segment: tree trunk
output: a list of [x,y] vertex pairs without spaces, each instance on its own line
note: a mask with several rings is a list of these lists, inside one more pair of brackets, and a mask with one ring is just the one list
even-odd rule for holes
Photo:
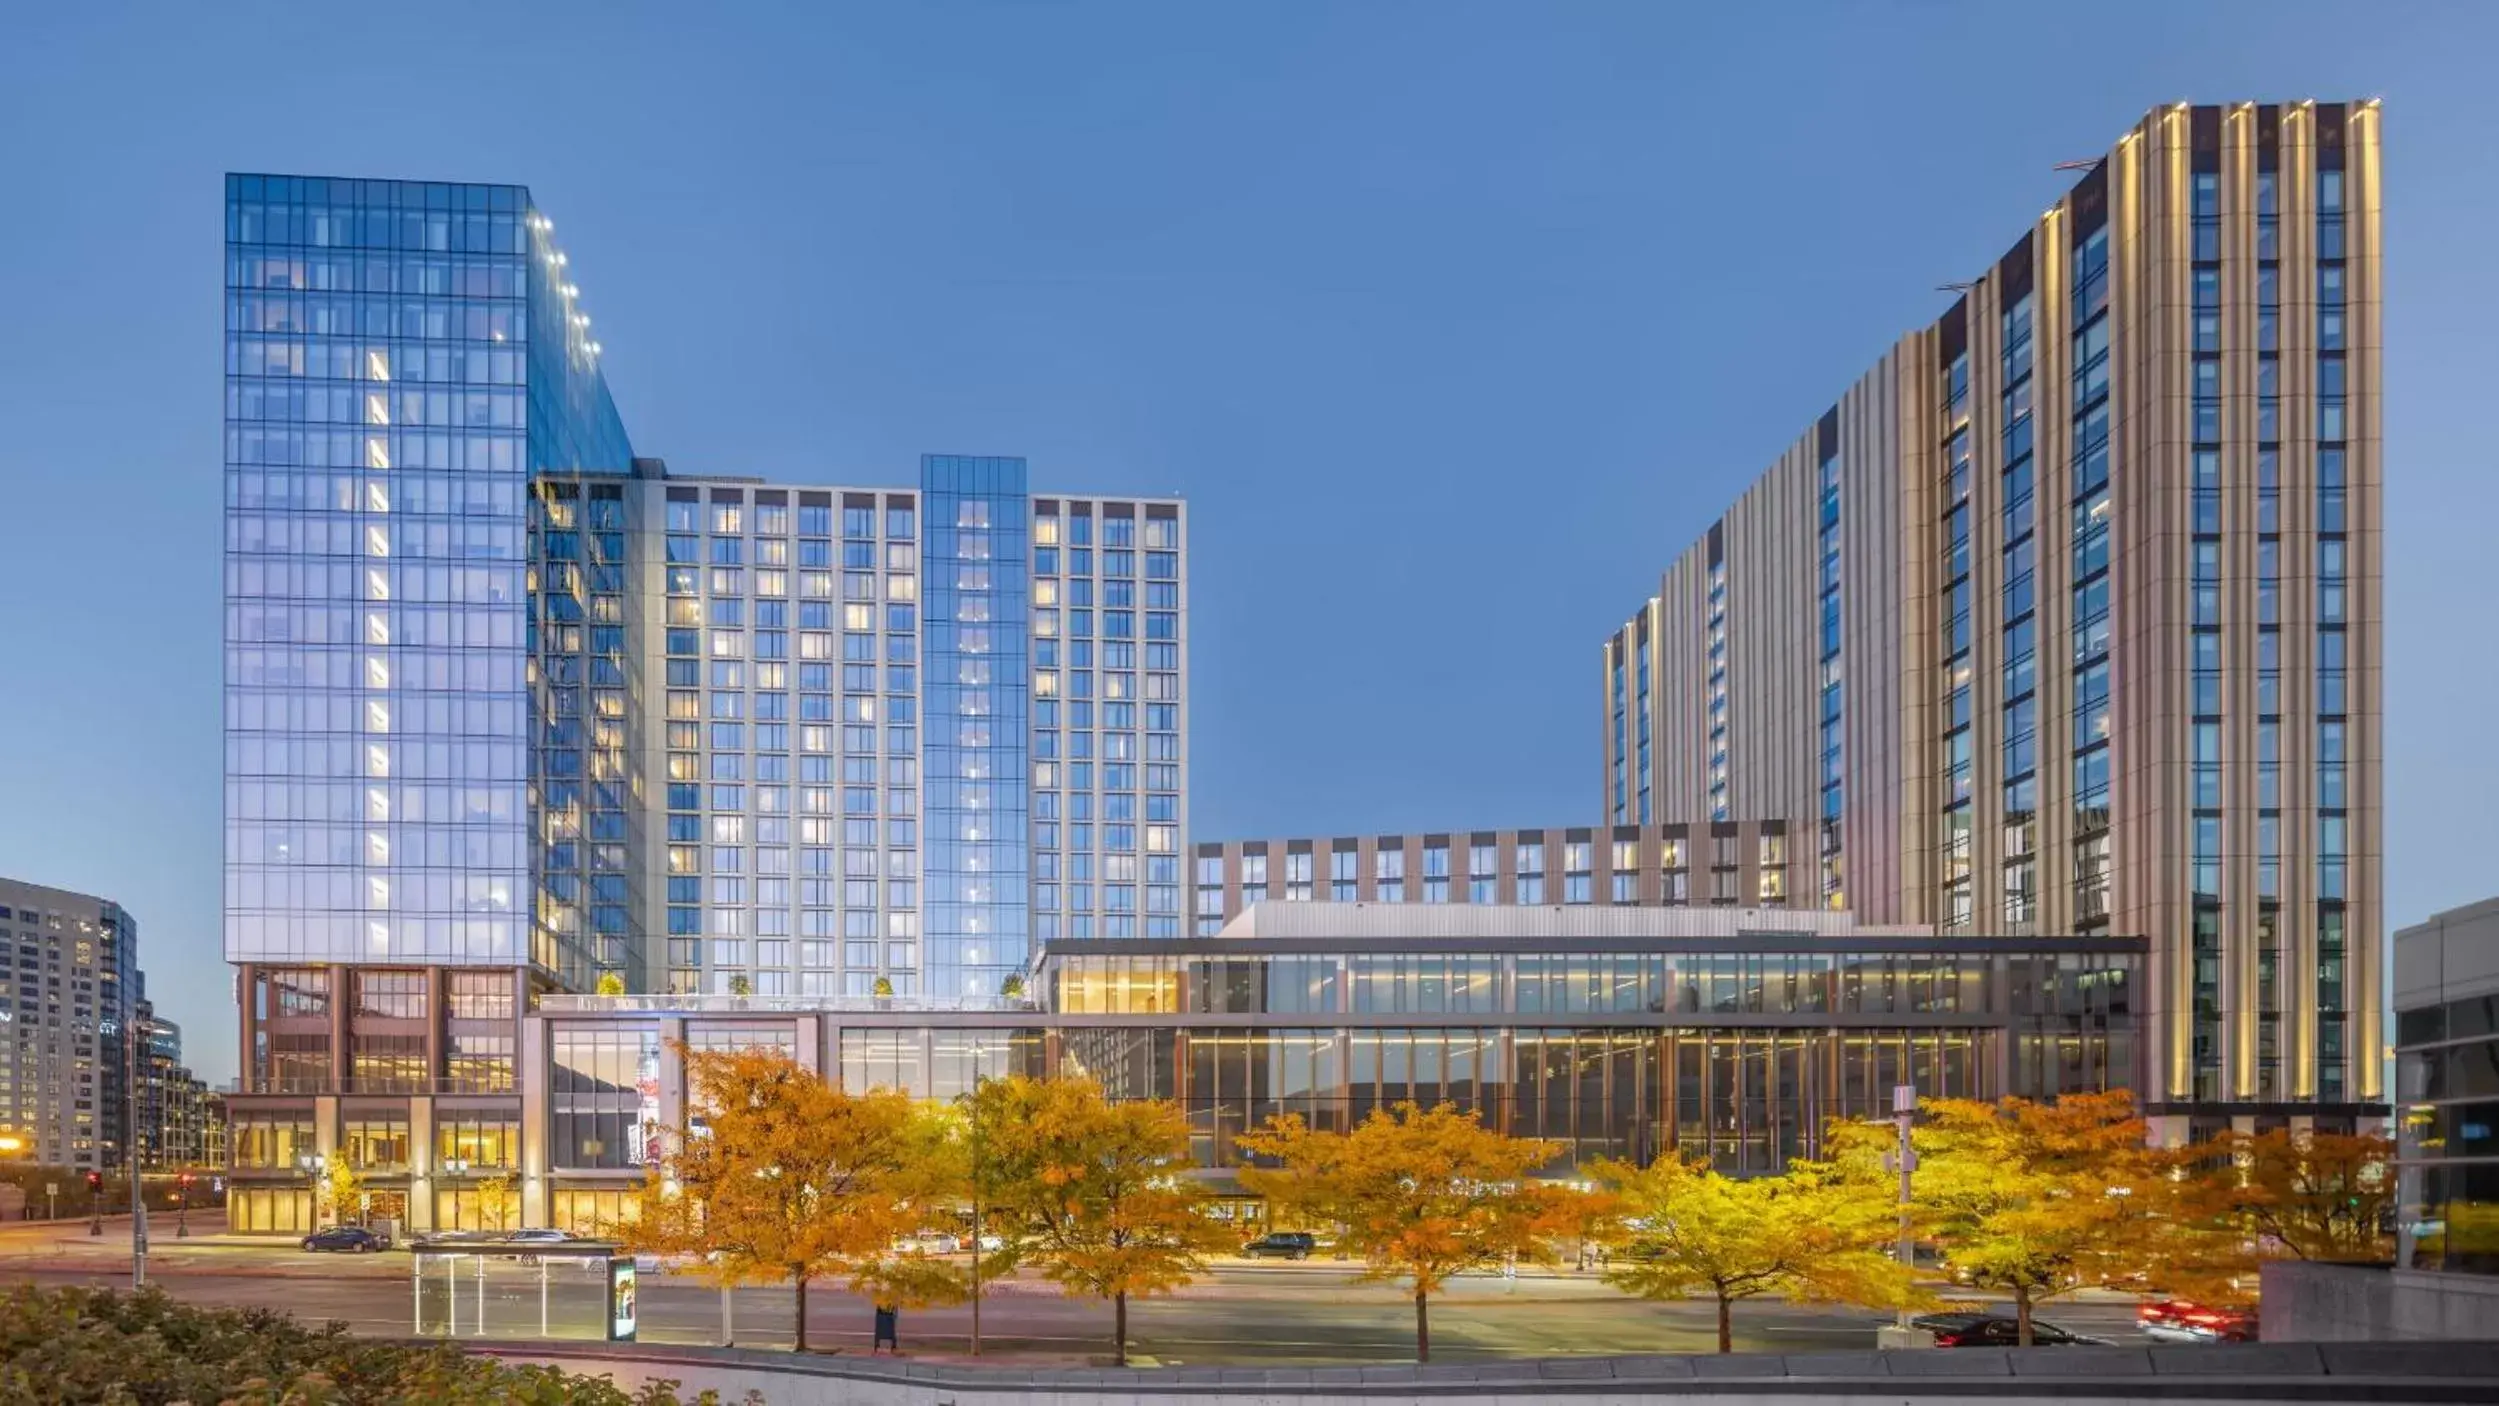
[[1115,1294],[1115,1325],[1114,1366],[1127,1366],[1127,1348],[1128,1334],[1127,1319],[1128,1305],[1127,1296],[1124,1291]]
[[803,1353],[808,1352],[808,1293],[809,1277],[802,1271],[794,1271],[796,1298],[796,1352]]
[[1728,1354],[1732,1352],[1731,1333],[1731,1299],[1722,1292],[1716,1298],[1717,1330],[1717,1351],[1721,1354]]
[[1419,1287],[1415,1294],[1417,1352],[1419,1363],[1428,1363],[1430,1359],[1430,1341],[1428,1317],[1428,1297]]
[[2030,1288],[2025,1284],[2016,1284],[2014,1288],[2017,1314],[2017,1342],[2019,1346],[2029,1347],[2034,1345],[2033,1307]]

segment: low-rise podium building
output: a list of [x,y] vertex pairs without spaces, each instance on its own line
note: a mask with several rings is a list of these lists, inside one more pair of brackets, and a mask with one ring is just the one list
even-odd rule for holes
[[1397,1101],[1452,1102],[1513,1133],[1555,1140],[1561,1150],[1545,1173],[1566,1179],[1594,1157],[1704,1156],[1728,1172],[1766,1172],[1818,1151],[1829,1120],[1888,1116],[1892,1087],[1977,1099],[2138,1086],[2140,1050],[2136,997],[2146,943],[2135,937],[1938,936],[1918,926],[1865,927],[1838,912],[1729,908],[1641,909],[1264,903],[1208,938],[1058,940],[1041,950],[1026,997],[951,1004],[841,997],[538,994],[516,1018],[518,1088],[506,1095],[404,1100],[366,1110],[354,1098],[313,1098],[272,1113],[265,1101],[235,1127],[237,1228],[293,1229],[310,1215],[310,1170],[276,1153],[321,1145],[357,1158],[368,1188],[406,1210],[408,1230],[474,1228],[478,1181],[509,1174],[522,1192],[522,1222],[585,1229],[629,1215],[646,1166],[685,1117],[684,1051],[769,1045],[851,1087],[889,1086],[942,1102],[1007,1073],[1091,1075],[1116,1097],[1174,1099],[1187,1111],[1204,1175],[1229,1190],[1240,1133],[1286,1111],[1337,1129]]

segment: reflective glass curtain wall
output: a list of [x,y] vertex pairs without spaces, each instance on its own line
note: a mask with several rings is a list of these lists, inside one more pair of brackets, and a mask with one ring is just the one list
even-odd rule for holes
[[575,965],[525,936],[532,889],[525,809],[529,738],[523,576],[527,476],[534,468],[629,467],[630,452],[596,364],[596,346],[546,222],[521,187],[237,175],[226,182],[226,949],[229,960]]
[[926,993],[933,999],[993,996],[1029,957],[1028,868],[1029,789],[1028,704],[1029,509],[1024,461],[1016,458],[928,456],[923,459],[924,705],[925,842],[924,919]]

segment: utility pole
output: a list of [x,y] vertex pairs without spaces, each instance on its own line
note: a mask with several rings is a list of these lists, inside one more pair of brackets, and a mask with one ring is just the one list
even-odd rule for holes
[[[1906,1274],[1915,1272],[1914,1247],[1911,1225],[1911,1178],[1917,1162],[1912,1145],[1912,1129],[1917,1097],[1914,1085],[1903,1084],[1893,1087],[1893,1118],[1897,1138],[1895,1151],[1885,1159],[1897,1172],[1898,1185],[1896,1258]],[[1904,1305],[1897,1310],[1894,1325],[1878,1330],[1878,1349],[1932,1347],[1933,1338],[1911,1326],[1911,1311]]]
[[134,1290],[145,1287],[148,1241],[139,1150],[140,1106],[141,1101],[139,1048],[141,1035],[133,1022],[125,1020],[122,1027],[127,1054],[125,1156],[129,1178],[132,1213],[132,1283]]

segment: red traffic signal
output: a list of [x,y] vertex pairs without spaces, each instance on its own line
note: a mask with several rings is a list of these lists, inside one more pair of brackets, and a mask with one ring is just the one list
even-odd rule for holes
[[186,1188],[193,1182],[193,1174],[188,1171],[184,1171],[179,1174],[178,1179],[179,1185]]
[[87,1184],[91,1190],[100,1190],[103,1178],[99,1171],[88,1171],[87,1176]]

